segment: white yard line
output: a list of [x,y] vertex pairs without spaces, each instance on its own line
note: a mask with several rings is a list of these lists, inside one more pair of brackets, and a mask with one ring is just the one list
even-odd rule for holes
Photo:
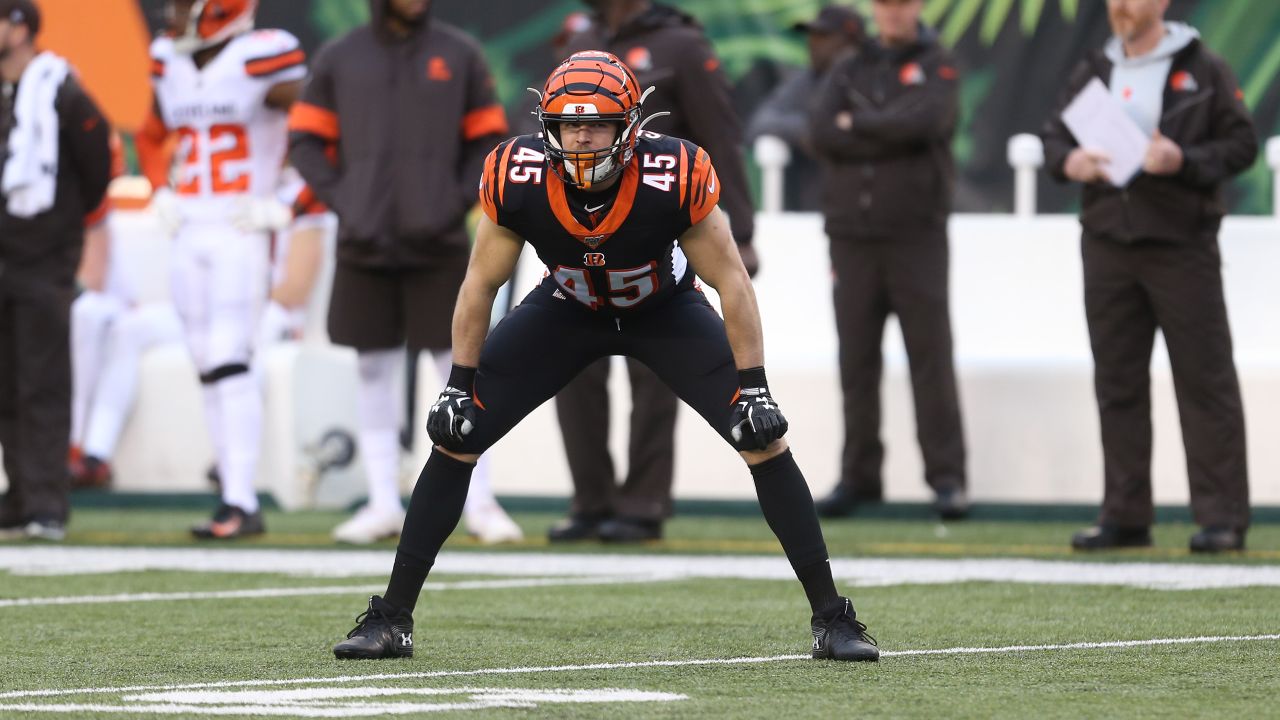
[[[159,593],[127,593],[121,594],[0,599],[0,609],[12,607],[178,601],[226,599],[248,599],[379,593],[387,587],[385,583],[373,585],[322,586],[287,588],[264,588],[228,591],[198,591]],[[547,587],[654,582],[662,578],[610,577],[588,577],[584,578],[527,578],[503,580],[485,580],[433,583],[423,588],[429,591]]]
[[[27,698],[119,693],[160,692],[246,687],[275,687],[296,685],[333,684],[375,681],[532,674],[559,672],[589,672],[606,670],[756,664],[810,659],[809,654],[776,656],[605,663],[533,667],[516,667],[467,670],[447,670],[271,680],[226,681],[188,684],[15,691],[0,693],[0,700]],[[961,655],[1056,651],[1080,651],[1157,646],[1245,642],[1280,642],[1280,634],[1239,636],[1208,636],[1062,644],[1020,645],[993,647],[959,647],[939,649],[893,650],[882,651],[881,657],[887,659],[896,657]],[[14,709],[18,706],[0,706],[0,710]]]
[[[1009,582],[1074,585],[1112,585],[1167,590],[1250,587],[1280,587],[1280,566],[1206,563],[1094,562],[1000,558],[966,559],[866,558],[831,560],[833,574],[842,584],[862,587],[907,584],[938,584],[968,582]],[[162,548],[53,547],[0,547],[0,569],[20,575],[69,575],[152,570],[186,572],[272,573],[311,577],[385,577],[395,556],[392,550],[283,550]],[[444,574],[513,577],[661,577],[675,579],[720,578],[762,580],[794,580],[793,570],[781,554],[766,556],[655,554],[584,554],[540,552],[445,552],[439,556],[433,571]]]

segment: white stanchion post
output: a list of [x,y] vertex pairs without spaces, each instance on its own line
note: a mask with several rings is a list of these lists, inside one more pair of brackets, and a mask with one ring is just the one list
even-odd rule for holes
[[1280,136],[1270,137],[1266,144],[1266,157],[1268,165],[1272,171],[1273,177],[1273,214],[1276,218],[1280,218]]
[[1038,136],[1024,133],[1013,136],[1008,142],[1007,151],[1007,158],[1015,173],[1014,213],[1017,217],[1028,218],[1036,215],[1037,171],[1044,165],[1044,152],[1042,142]]
[[782,212],[784,204],[784,171],[791,158],[790,150],[785,141],[773,135],[762,135],[754,142],[754,157],[762,172],[762,212],[775,214]]

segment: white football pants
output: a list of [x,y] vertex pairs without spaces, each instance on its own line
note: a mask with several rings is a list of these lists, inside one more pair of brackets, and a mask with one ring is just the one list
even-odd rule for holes
[[179,232],[172,245],[172,289],[175,306],[182,320],[187,345],[202,382],[206,418],[222,483],[222,501],[251,513],[259,509],[253,481],[259,460],[263,422],[263,400],[257,375],[249,371],[260,314],[269,294],[269,237],[264,233],[243,233],[224,223],[188,223]]

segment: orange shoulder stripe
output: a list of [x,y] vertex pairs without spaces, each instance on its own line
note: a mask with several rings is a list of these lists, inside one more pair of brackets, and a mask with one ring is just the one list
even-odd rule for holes
[[259,77],[276,73],[289,68],[304,64],[306,58],[303,50],[296,49],[273,56],[248,60],[245,64],[246,71],[250,76]]
[[693,178],[694,186],[690,206],[690,219],[692,224],[696,224],[706,217],[717,205],[720,193],[720,188],[717,175],[708,155],[705,150],[699,149],[696,158]]
[[302,101],[297,101],[292,106],[288,119],[288,129],[292,132],[303,132],[318,136],[326,140],[335,141],[340,137],[340,122],[336,113],[321,107]]
[[502,106],[496,104],[471,111],[464,116],[462,122],[462,134],[464,139],[468,141],[492,134],[506,134],[510,129]]
[[684,143],[680,142],[680,150],[678,171],[679,181],[679,207],[684,207],[689,176],[688,159],[687,149]]
[[498,203],[501,204],[505,202],[505,185],[508,172],[508,163],[511,152],[517,142],[514,140],[508,142],[503,152],[501,159],[496,168],[496,174],[498,193]]
[[482,210],[488,218],[496,224],[498,220],[497,208],[494,201],[495,183],[495,171],[498,153],[500,148],[496,148],[486,157],[482,173],[479,194]]
[[163,61],[153,58],[151,61],[151,75],[156,78],[162,78],[165,74],[166,65]]

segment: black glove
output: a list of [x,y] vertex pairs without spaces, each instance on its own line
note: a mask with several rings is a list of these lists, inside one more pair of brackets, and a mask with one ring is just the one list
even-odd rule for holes
[[454,364],[447,385],[429,411],[427,422],[427,432],[433,443],[446,449],[456,451],[460,449],[466,437],[474,428],[477,416],[477,409],[471,391],[477,369]]
[[788,423],[770,394],[763,366],[739,371],[740,386],[731,411],[730,432],[734,448],[740,451],[762,451],[774,441],[784,436],[788,428]]

